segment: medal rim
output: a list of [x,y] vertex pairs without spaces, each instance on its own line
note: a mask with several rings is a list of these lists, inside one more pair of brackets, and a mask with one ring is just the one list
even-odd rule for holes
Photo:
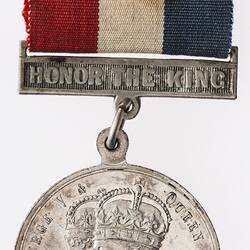
[[147,175],[162,182],[167,185],[171,184],[178,192],[188,199],[190,203],[194,205],[196,211],[197,211],[201,214],[201,218],[204,222],[207,229],[210,234],[210,237],[214,246],[214,250],[221,250],[217,234],[211,220],[205,210],[192,194],[185,188],[176,181],[164,174],[146,167],[130,164],[125,161],[116,165],[112,165],[102,164],[98,165],[77,171],[62,179],[52,186],[45,192],[41,195],[39,199],[35,202],[30,211],[26,217],[22,225],[18,236],[16,241],[15,250],[22,250],[25,242],[25,236],[33,220],[40,210],[53,195],[61,189],[72,182],[87,176],[97,174],[98,172],[113,171],[118,171],[137,172],[141,174]]

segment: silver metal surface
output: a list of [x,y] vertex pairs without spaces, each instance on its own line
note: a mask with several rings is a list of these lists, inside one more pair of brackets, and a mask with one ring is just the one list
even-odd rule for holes
[[119,144],[117,148],[111,151],[104,145],[110,130],[105,130],[100,133],[97,142],[97,146],[103,162],[98,166],[80,171],[66,178],[58,183],[42,196],[30,212],[23,225],[16,246],[16,250],[127,250],[219,250],[219,244],[213,227],[205,212],[193,196],[177,183],[166,176],[152,170],[128,164],[125,159],[128,146],[128,139],[126,134],[121,130],[118,135]]
[[121,94],[118,94],[115,99],[115,105],[117,112],[120,107],[120,106],[122,102],[123,104],[124,100],[129,100],[132,102],[131,109],[129,106],[129,110],[123,114],[125,120],[135,119],[134,118],[136,117],[140,110],[141,106],[141,101],[139,97],[128,97]]
[[108,137],[106,142],[106,146],[111,150],[115,149],[116,146],[118,142],[117,141],[118,134],[120,130],[122,130],[124,123],[126,119],[126,113],[133,112],[134,106],[133,107],[133,103],[129,98],[125,98],[118,106],[118,109],[114,118],[112,124],[110,128]]
[[210,60],[170,59],[122,58],[84,57],[62,56],[28,56],[26,52],[27,48],[25,42],[22,42],[20,59],[21,61],[21,74],[20,93],[25,94],[46,94],[69,95],[119,96],[123,99],[125,97],[180,97],[205,98],[235,99],[237,95],[237,79],[238,57],[238,50],[236,46],[232,48],[228,61]]

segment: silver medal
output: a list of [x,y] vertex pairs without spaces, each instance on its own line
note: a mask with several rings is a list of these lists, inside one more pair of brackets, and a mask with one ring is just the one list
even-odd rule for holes
[[128,146],[128,137],[122,130],[118,130],[116,147],[112,150],[108,149],[106,144],[111,130],[106,128],[98,137],[97,146],[103,162],[98,166],[79,171],[63,180],[50,189],[35,205],[24,223],[17,242],[16,250],[37,250],[41,249],[58,250],[81,250],[85,249],[104,250],[196,250],[219,250],[219,244],[213,227],[207,215],[195,198],[180,185],[168,177],[149,169],[128,164],[125,159]]
[[128,147],[128,138],[123,129],[125,120],[132,119],[137,115],[140,109],[140,97],[146,96],[187,97],[229,99],[235,99],[237,94],[237,71],[238,67],[237,48],[232,48],[228,61],[188,60],[113,58],[69,57],[59,56],[28,56],[26,52],[26,45],[23,41],[21,49],[21,74],[20,93],[25,94],[97,95],[116,96],[116,114],[111,127],[101,132],[97,140],[97,146],[102,160],[100,165],[80,171],[62,180],[41,197],[30,212],[23,225],[16,244],[16,250],[148,250],[220,250],[219,245],[215,231],[206,213],[192,195],[180,185],[168,177],[149,169],[126,163],[126,154]]

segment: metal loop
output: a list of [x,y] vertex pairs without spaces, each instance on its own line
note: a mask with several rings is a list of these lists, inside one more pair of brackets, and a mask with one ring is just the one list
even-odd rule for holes
[[119,164],[125,161],[126,159],[126,155],[129,143],[127,134],[122,130],[118,131],[117,139],[119,142],[116,148],[112,150],[108,149],[106,144],[107,138],[110,130],[109,128],[104,130],[99,134],[97,141],[97,147],[102,159],[102,163],[105,164],[112,164],[110,165]]
[[117,110],[120,108],[122,103],[124,103],[125,100],[130,100],[131,104],[129,106],[133,108],[128,109],[126,113],[125,114],[125,120],[129,120],[135,118],[139,112],[140,110],[141,102],[140,104],[140,99],[141,98],[137,97],[129,96],[131,97],[123,96],[118,95],[115,99],[115,103],[116,109]]
[[131,100],[129,98],[125,98],[122,102],[120,102],[119,106],[115,115],[114,119],[110,128],[108,137],[106,141],[106,147],[111,150],[113,150],[116,148],[118,141],[117,143],[117,138],[120,131],[121,130],[122,130],[126,117],[127,111],[128,113],[130,109],[133,104]]

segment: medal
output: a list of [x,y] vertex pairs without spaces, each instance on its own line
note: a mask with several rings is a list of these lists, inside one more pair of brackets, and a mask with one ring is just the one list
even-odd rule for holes
[[[150,2],[146,1],[95,0],[59,1],[26,0],[24,11],[28,35],[27,41],[21,43],[20,64],[20,94],[38,94],[111,96],[115,98],[116,113],[110,128],[104,129],[97,138],[97,148],[101,157],[101,163],[97,166],[81,170],[64,179],[48,190],[34,206],[24,222],[16,244],[16,250],[81,250],[85,249],[104,250],[220,250],[216,233],[206,213],[196,199],[178,183],[166,176],[148,168],[132,165],[125,160],[129,144],[128,137],[123,130],[123,123],[136,117],[140,110],[142,97],[180,97],[222,99],[235,99],[237,95],[237,82],[238,52],[237,47],[231,47],[232,2],[227,0],[219,3],[215,0],[209,1],[170,1],[158,0]],[[146,55],[142,57],[114,56],[82,55],[82,53],[145,53],[192,56],[199,56],[199,58],[171,59],[161,56],[156,58]],[[43,52],[38,54],[26,53],[31,52]]]

